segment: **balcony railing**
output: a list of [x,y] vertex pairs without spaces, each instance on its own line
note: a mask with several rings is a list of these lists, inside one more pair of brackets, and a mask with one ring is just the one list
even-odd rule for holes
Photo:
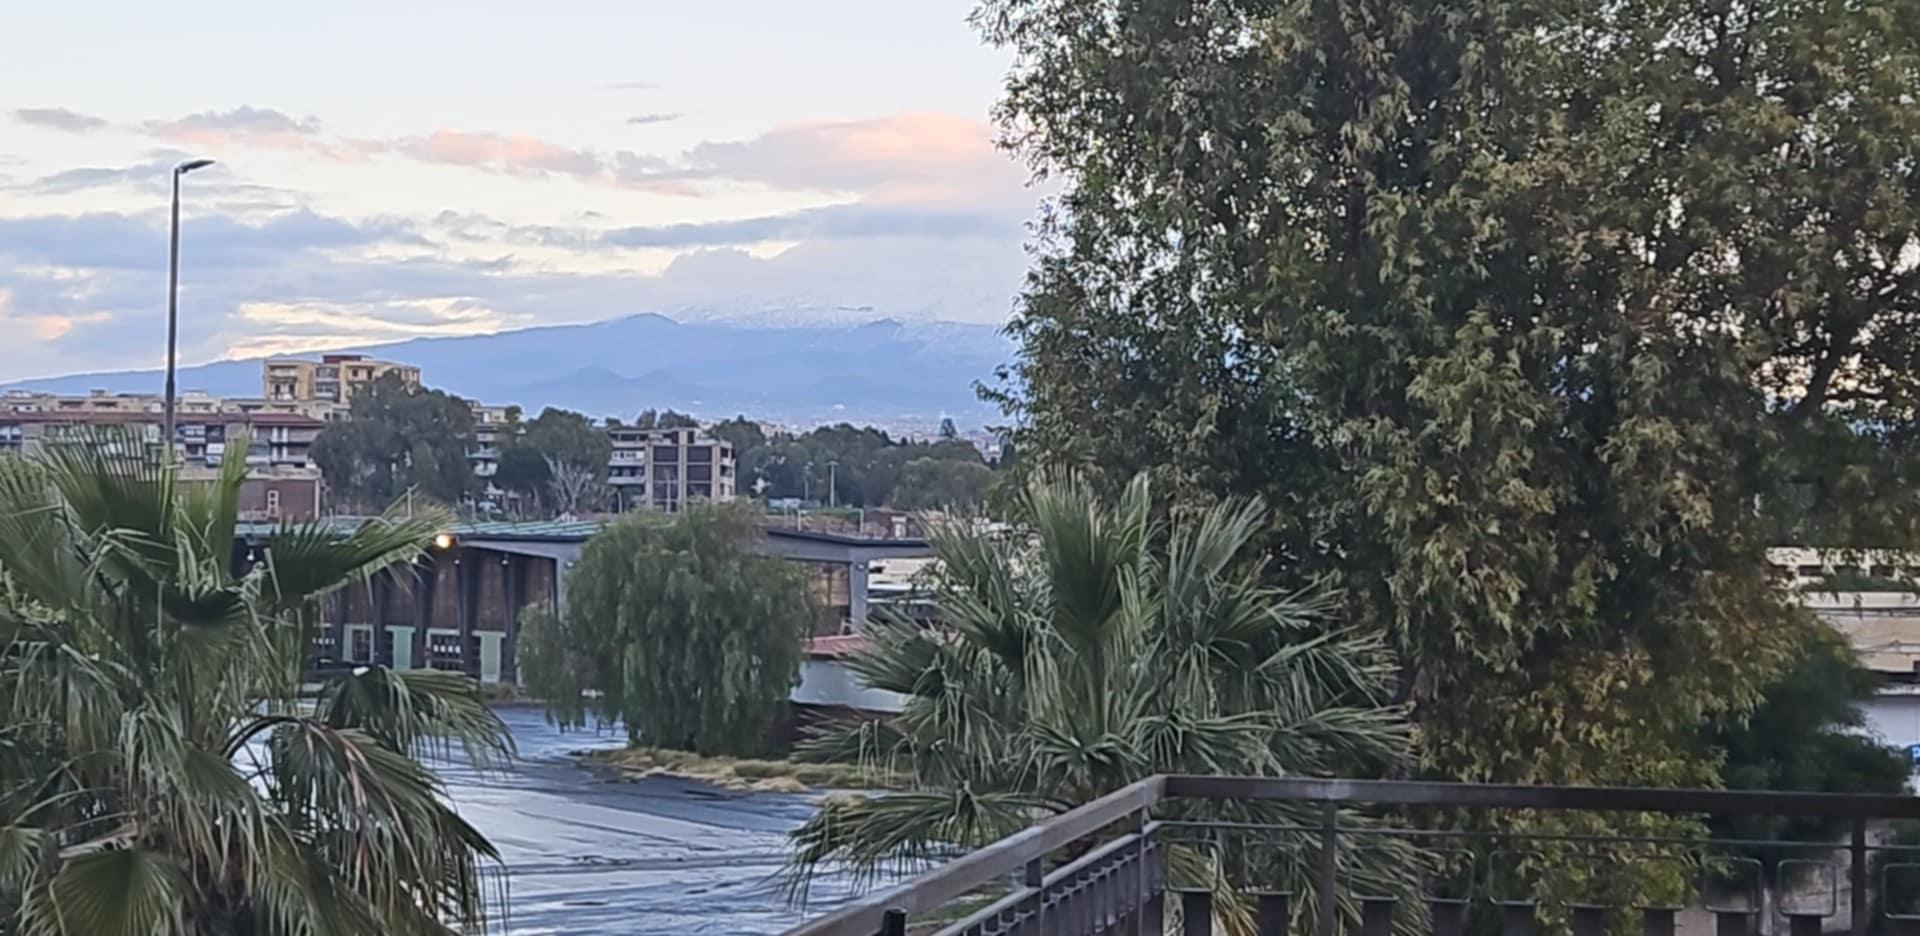
[[[1531,936],[1563,922],[1574,936],[1604,936],[1611,914],[1630,913],[1645,936],[1675,936],[1682,915],[1722,936],[1774,933],[1808,936],[1831,930],[1863,936],[1869,932],[1920,933],[1920,849],[1877,840],[1889,821],[1920,819],[1920,798],[1901,796],[1186,776],[1146,779],[788,931],[788,936],[994,936],[1000,934],[1159,936],[1170,922],[1182,936],[1218,934],[1216,894],[1232,894],[1241,922],[1263,936],[1287,934],[1382,936],[1418,932],[1462,936],[1469,931]],[[1766,817],[1827,820],[1846,830],[1841,841],[1539,833],[1539,815],[1567,812],[1707,818]],[[1573,871],[1566,881],[1602,881],[1625,861],[1660,865],[1685,894],[1652,906],[1616,906],[1581,892],[1538,904],[1528,876]],[[1390,841],[1411,856],[1398,887],[1384,887],[1377,876],[1358,884],[1356,854],[1384,851]],[[1287,850],[1306,885],[1298,895],[1258,877],[1277,865],[1258,860],[1260,849]],[[1195,866],[1206,868],[1215,886],[1180,888],[1169,859],[1178,850],[1190,883]],[[1290,804],[1293,824],[1246,821],[1256,804]]]

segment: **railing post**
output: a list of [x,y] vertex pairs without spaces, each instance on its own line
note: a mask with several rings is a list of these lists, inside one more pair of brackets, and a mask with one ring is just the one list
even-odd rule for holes
[[1393,898],[1373,897],[1366,897],[1361,900],[1362,911],[1361,936],[1391,936],[1395,902]]
[[1789,936],[1821,936],[1823,931],[1824,915],[1804,913],[1790,913],[1785,915],[1789,922]]
[[1606,912],[1603,906],[1591,904],[1574,904],[1571,909],[1571,928],[1573,936],[1606,936]]
[[1141,916],[1140,936],[1161,936],[1164,931],[1166,879],[1163,864],[1167,851],[1162,847],[1149,842],[1147,880]]
[[1644,907],[1643,912],[1643,936],[1675,936],[1677,907]]
[[1262,893],[1258,900],[1258,936],[1286,936],[1290,921],[1290,895],[1286,893]]
[[1036,858],[1029,861],[1023,869],[1023,886],[1030,889],[1033,911],[1022,931],[1038,934],[1046,934],[1046,894],[1044,888],[1044,859]]
[[1754,923],[1758,914],[1750,911],[1722,910],[1714,913],[1716,921],[1715,936],[1754,936]]
[[1433,936],[1461,936],[1465,933],[1468,904],[1465,899],[1445,898],[1431,898],[1428,902]]
[[1857,818],[1853,821],[1850,848],[1851,936],[1866,936],[1870,914],[1868,883],[1867,825],[1865,818]]
[[1501,936],[1534,936],[1536,925],[1534,902],[1529,901],[1504,901],[1501,905]]
[[1125,929],[1130,936],[1146,936],[1146,915],[1149,904],[1149,870],[1150,845],[1147,837],[1150,818],[1148,810],[1143,808],[1133,813],[1130,824],[1136,837],[1134,866],[1132,870],[1133,888],[1131,900],[1127,902],[1127,919],[1131,922]]
[[1335,936],[1337,909],[1337,864],[1338,804],[1329,800],[1323,804],[1319,874],[1318,881],[1316,932],[1318,936]]
[[1182,936],[1212,936],[1212,892],[1205,890],[1182,891]]

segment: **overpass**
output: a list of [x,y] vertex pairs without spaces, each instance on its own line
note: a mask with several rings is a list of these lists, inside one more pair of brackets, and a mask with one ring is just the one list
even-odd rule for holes
[[[607,524],[608,521],[462,522],[445,531],[421,560],[377,572],[368,588],[346,588],[324,609],[316,656],[334,664],[376,663],[403,668],[429,667],[464,671],[486,683],[515,681],[519,613],[529,605],[545,601],[560,609],[566,606],[566,571],[581,557],[587,542]],[[863,627],[868,614],[868,570],[875,560],[930,557],[932,547],[922,538],[876,538],[767,526],[757,548],[762,554],[808,564],[824,571],[814,582],[830,608],[840,608],[838,582],[845,581],[846,605],[826,631]],[[248,562],[278,527],[268,524],[241,524],[238,562]],[[361,520],[345,518],[334,521],[343,533]]]

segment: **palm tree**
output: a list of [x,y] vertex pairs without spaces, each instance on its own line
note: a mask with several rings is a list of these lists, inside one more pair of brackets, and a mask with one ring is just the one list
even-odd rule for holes
[[[824,757],[855,757],[912,778],[906,792],[832,801],[794,835],[797,883],[830,866],[864,880],[910,870],[994,840],[1155,773],[1374,775],[1406,764],[1411,736],[1402,711],[1389,703],[1394,669],[1380,640],[1327,626],[1331,597],[1317,590],[1290,593],[1272,587],[1266,561],[1251,545],[1266,521],[1258,504],[1233,502],[1157,522],[1145,478],[1136,479],[1116,503],[1103,502],[1078,478],[1035,480],[1019,496],[1029,526],[1008,537],[986,533],[976,523],[935,523],[931,535],[939,562],[937,628],[879,615],[849,665],[871,685],[907,697],[899,717],[843,723],[808,741],[807,752]],[[1316,851],[1308,839],[1271,845],[1175,849],[1173,873],[1188,886],[1216,886],[1229,925],[1248,923],[1235,887],[1254,884],[1312,894]],[[1342,856],[1357,893],[1405,893],[1411,850],[1392,846]],[[1214,807],[1177,806],[1191,816],[1311,827],[1318,814],[1283,804],[1225,804]],[[1312,899],[1294,901],[1311,913]]]
[[318,524],[282,526],[267,539],[257,565],[236,571],[236,523],[244,460],[230,456],[214,481],[190,485],[129,442],[98,439],[54,448],[41,459],[0,458],[0,700],[7,725],[0,735],[0,932],[52,936],[170,936],[174,934],[446,934],[482,926],[497,905],[497,855],[485,838],[455,813],[421,754],[455,747],[482,764],[511,755],[510,736],[464,675],[360,668],[303,695],[302,684],[321,598],[420,554],[435,532],[435,518],[381,517],[345,535]]

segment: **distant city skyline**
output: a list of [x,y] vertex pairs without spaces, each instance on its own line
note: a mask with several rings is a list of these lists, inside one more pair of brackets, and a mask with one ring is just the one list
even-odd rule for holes
[[222,1],[180,8],[111,2],[82,11],[43,4],[10,13],[0,61],[0,329],[14,353],[0,357],[0,381],[88,370],[154,367],[162,355],[167,181],[174,162],[203,155],[219,162],[185,181],[181,359],[193,362],[593,320],[653,310],[690,318],[802,307],[859,306],[896,319],[1004,320],[1025,266],[1023,225],[1038,203],[1024,167],[995,147],[989,113],[1009,61],[965,23],[971,3],[853,0],[808,6],[744,0],[694,5],[579,3],[549,11],[502,3],[332,4],[321,17]]

